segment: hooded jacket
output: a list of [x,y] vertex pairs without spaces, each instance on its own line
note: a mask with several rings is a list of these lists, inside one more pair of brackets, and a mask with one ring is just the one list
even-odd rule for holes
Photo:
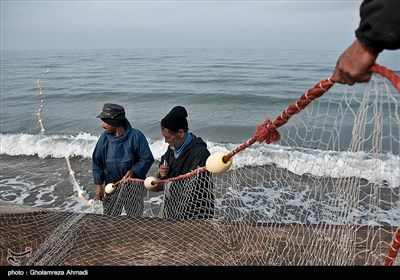
[[132,127],[128,120],[125,119],[123,134],[117,138],[113,135],[105,133],[101,135],[96,145],[92,155],[93,172],[94,184],[105,184],[118,182],[130,170],[134,173],[136,178],[144,179],[151,166],[154,161],[154,159],[147,140],[142,132]]

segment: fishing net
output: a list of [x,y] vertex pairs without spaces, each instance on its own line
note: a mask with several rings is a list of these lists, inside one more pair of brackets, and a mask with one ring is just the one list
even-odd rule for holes
[[[112,199],[108,215],[102,214],[104,209],[102,202],[90,199],[74,180],[78,196],[82,198],[82,208],[76,212],[68,212],[29,208],[17,212],[0,214],[0,265],[192,265],[264,266],[271,265],[400,265],[397,254],[400,244],[400,120],[399,112],[400,88],[399,78],[386,68],[376,65],[371,82],[352,86],[335,85],[328,79],[322,80],[291,104],[274,120],[266,119],[264,123],[257,126],[253,137],[241,145],[228,150],[218,151],[211,164],[175,178],[159,181],[153,173],[145,180],[132,179],[115,182],[109,195]],[[145,190],[159,184],[164,184],[164,192],[160,193]],[[251,159],[254,164],[241,167],[239,157]],[[325,157],[315,156],[315,150],[324,151]],[[301,152],[301,157],[282,156]],[[75,174],[69,164],[71,178]],[[366,164],[359,166],[360,159]],[[282,153],[283,149],[293,153]]]

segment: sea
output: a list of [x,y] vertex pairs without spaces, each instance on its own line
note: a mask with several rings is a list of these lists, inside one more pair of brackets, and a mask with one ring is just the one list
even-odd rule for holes
[[[149,176],[155,176],[159,160],[167,148],[160,130],[160,121],[175,105],[182,105],[188,110],[189,130],[205,140],[211,153],[221,150],[230,151],[253,137],[257,126],[267,118],[274,120],[293,102],[320,81],[331,76],[341,50],[207,49],[154,49],[20,50],[1,50],[1,83],[0,158],[1,162],[0,187],[0,201],[64,211],[80,211],[82,204],[76,193],[76,183],[89,197],[94,198],[91,157],[96,142],[103,131],[100,120],[96,118],[105,103],[116,103],[125,107],[126,115],[132,126],[142,131],[148,140],[156,162],[149,171]],[[283,147],[279,142],[271,144],[257,144],[251,152],[234,160],[234,167],[246,167],[274,165],[289,169],[290,164],[282,160],[288,158],[298,162],[298,169],[289,171],[300,174],[312,172],[314,176],[359,177],[372,181],[383,179],[370,177],[377,172],[371,172],[368,156],[351,156],[342,153],[330,154],[333,161],[351,161],[355,168],[343,173],[343,169],[331,170],[332,166],[309,169],[327,156],[326,150],[315,147]],[[400,167],[399,146],[388,146],[392,153],[381,162],[382,173],[378,174],[394,189],[400,186]],[[383,51],[376,62],[400,74],[400,51]],[[397,224],[400,220],[400,201],[392,211],[387,211],[388,219]],[[341,101],[340,93],[349,90],[350,86],[334,85],[332,89],[339,93],[328,98],[334,101]],[[259,160],[259,153],[265,154],[265,160]]]

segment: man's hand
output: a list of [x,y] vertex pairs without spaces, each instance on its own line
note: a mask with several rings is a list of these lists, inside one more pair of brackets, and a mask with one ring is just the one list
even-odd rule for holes
[[169,166],[166,164],[162,164],[164,165],[160,165],[159,172],[160,178],[164,178],[168,176],[169,172]]
[[123,178],[124,179],[132,178],[134,173],[130,170],[128,171],[127,172]]
[[105,191],[103,186],[101,185],[96,185],[96,196],[97,200],[101,200],[100,201],[103,199]]
[[370,69],[375,62],[377,58],[379,53],[371,48],[365,45],[357,39],[341,54],[336,64],[336,67],[333,73],[332,78],[332,82],[344,84],[353,85],[356,83],[367,82],[371,79],[372,73]]

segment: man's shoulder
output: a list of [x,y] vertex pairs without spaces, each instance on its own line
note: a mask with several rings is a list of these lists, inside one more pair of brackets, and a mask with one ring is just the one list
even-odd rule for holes
[[202,150],[206,150],[208,151],[207,147],[207,143],[200,137],[194,137],[192,143],[193,141],[193,146],[197,148]]
[[140,130],[136,128],[132,127],[131,126],[128,130],[128,134],[132,135],[143,136],[144,136],[144,133]]
[[209,155],[210,153],[207,147],[207,145],[202,139],[201,141],[197,141],[197,142],[192,144],[191,146],[191,150],[192,154],[193,152],[199,154],[207,154]]
[[98,142],[102,142],[106,140],[104,139],[107,139],[107,133],[103,132],[104,133],[100,134],[98,141]]

